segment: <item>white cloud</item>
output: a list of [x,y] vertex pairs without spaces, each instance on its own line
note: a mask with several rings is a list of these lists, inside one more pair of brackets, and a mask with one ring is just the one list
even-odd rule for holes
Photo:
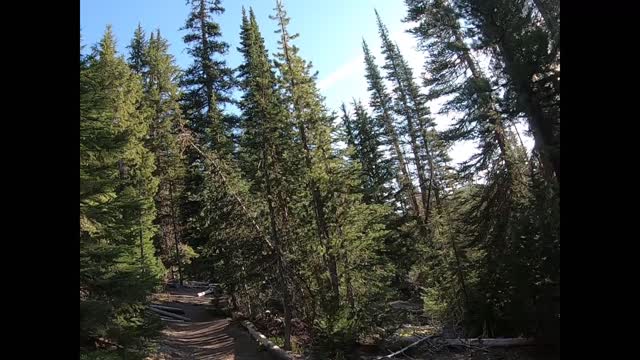
[[425,56],[425,54],[417,50],[417,42],[414,36],[406,31],[416,25],[415,23],[402,23],[402,27],[390,34],[390,38],[396,43],[397,43],[401,53],[412,69],[417,78],[423,71]]
[[[404,22],[402,28],[395,31],[390,34],[390,38],[399,46],[401,52],[413,70],[417,77],[422,71],[424,60],[424,55],[416,50],[417,43],[412,35],[405,31],[414,25]],[[343,64],[337,69],[324,78],[318,81],[318,87],[321,91],[325,91],[337,84],[343,81],[354,79],[364,79],[364,62],[363,55],[360,53]],[[380,66],[384,63],[383,57],[375,45],[369,44]],[[366,83],[362,82],[363,87],[360,92],[366,95]],[[357,98],[360,94],[354,94]]]
[[[361,99],[367,108],[369,104],[369,96],[366,85],[363,54],[360,54],[346,62],[324,78],[318,82],[318,87],[327,97],[329,107],[337,110],[340,103],[345,100],[348,109],[351,110],[351,98]],[[417,43],[413,35],[405,31],[414,25],[403,23],[401,28],[390,33],[390,38],[397,43],[401,53],[413,70],[415,79],[420,86],[422,86],[422,76],[425,58],[425,54],[417,50]],[[454,164],[458,164],[466,160],[477,151],[477,144],[472,141],[460,141],[452,146],[449,154]],[[454,113],[438,114],[441,107],[447,99],[441,98],[429,104],[438,131],[442,131],[449,127],[459,114]],[[379,66],[384,65],[384,58],[381,53],[378,42],[372,37],[369,43],[370,48]],[[526,134],[527,125],[518,123],[517,128],[525,146],[530,152],[533,145],[533,139]]]
[[339,68],[317,83],[318,88],[322,91],[325,91],[330,88],[337,83],[349,77],[358,76],[364,76],[364,69],[363,60],[361,56],[359,56],[352,59],[346,63],[339,67]]

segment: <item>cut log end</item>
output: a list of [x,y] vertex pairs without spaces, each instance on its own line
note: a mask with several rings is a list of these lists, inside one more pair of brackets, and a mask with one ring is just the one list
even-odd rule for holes
[[208,289],[208,290],[201,292],[197,293],[198,297],[202,297],[203,296],[211,293],[215,291],[212,289]]

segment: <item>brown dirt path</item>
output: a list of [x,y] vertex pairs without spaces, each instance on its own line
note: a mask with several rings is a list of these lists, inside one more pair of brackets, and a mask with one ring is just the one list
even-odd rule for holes
[[241,325],[226,318],[215,317],[208,312],[207,308],[210,298],[206,297],[198,298],[196,294],[200,290],[182,289],[156,295],[154,301],[169,306],[182,308],[187,316],[193,320],[189,323],[168,323],[160,343],[159,353],[149,360],[175,360],[179,359],[194,360],[275,360],[267,352],[258,350],[257,343]]

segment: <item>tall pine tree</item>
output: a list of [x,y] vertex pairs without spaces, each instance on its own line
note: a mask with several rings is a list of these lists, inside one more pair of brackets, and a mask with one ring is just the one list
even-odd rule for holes
[[240,50],[245,60],[240,69],[240,78],[244,94],[241,102],[243,131],[242,151],[247,160],[248,170],[247,174],[253,185],[255,192],[263,196],[267,205],[271,238],[275,249],[279,273],[280,289],[285,318],[284,349],[290,349],[291,311],[287,263],[284,258],[290,233],[289,209],[290,195],[287,190],[292,182],[290,178],[291,172],[287,167],[287,159],[293,148],[291,141],[292,131],[283,102],[278,91],[276,76],[272,69],[265,46],[252,10],[248,19],[243,7],[243,15]]
[[343,124],[345,128],[348,141],[353,147],[361,167],[361,181],[363,188],[363,200],[368,204],[376,203],[379,204],[385,204],[389,202],[393,194],[390,185],[393,175],[389,159],[386,159],[383,152],[381,137],[383,130],[375,120],[368,114],[360,101],[353,100],[352,105],[355,117],[351,119],[343,104]]
[[[377,23],[382,44],[382,52],[385,58],[385,63],[383,67],[387,72],[387,80],[394,84],[393,91],[395,98],[395,110],[398,115],[404,118],[406,126],[406,132],[408,136],[411,150],[417,174],[422,208],[422,215],[426,224],[430,215],[431,197],[434,190],[436,169],[433,160],[433,151],[427,131],[431,121],[427,116],[428,110],[424,101],[424,97],[419,94],[409,67],[390,37],[387,29],[376,10]],[[430,163],[425,167],[425,161]]]
[[[425,80],[432,98],[448,96],[442,112],[455,112],[460,115],[447,134],[450,141],[475,140],[480,150],[461,166],[460,174],[469,178],[483,174],[485,183],[466,192],[472,196],[458,197],[458,205],[462,210],[455,219],[458,239],[467,239],[460,244],[451,243],[453,253],[457,254],[461,244],[477,253],[475,268],[477,280],[470,289],[460,271],[460,256],[456,255],[452,268],[457,273],[458,287],[464,290],[467,328],[472,332],[479,332],[481,327],[490,335],[521,331],[531,331],[532,325],[526,314],[537,289],[526,264],[539,263],[535,249],[543,245],[529,236],[540,231],[532,229],[529,213],[534,205],[526,167],[525,152],[507,127],[514,122],[516,114],[510,111],[508,101],[502,101],[499,92],[493,88],[491,80],[479,64],[473,51],[468,44],[472,42],[460,26],[461,15],[447,0],[408,0],[409,12],[407,19],[418,24],[412,31],[418,39],[422,49],[429,53],[424,69],[430,76]],[[457,300],[452,293],[452,303],[460,303],[461,294]],[[522,252],[525,247],[531,251]]]
[[[234,86],[233,72],[222,57],[227,53],[228,44],[220,39],[222,35],[220,25],[212,18],[225,12],[219,0],[191,0],[187,2],[191,10],[183,28],[188,32],[183,38],[193,62],[184,72],[181,83],[183,89],[182,104],[183,113],[196,142],[205,148],[213,149],[222,160],[231,157],[233,151],[232,130],[233,124],[231,117],[222,115],[220,107],[226,104],[232,103],[231,92]],[[202,217],[204,205],[203,200],[205,189],[203,173],[206,171],[204,161],[191,147],[185,150],[188,164],[183,195],[183,218],[184,228],[183,237],[186,243],[194,247],[200,247],[208,241],[206,218]]]
[[[304,191],[296,203],[296,215],[300,227],[298,231],[306,240],[296,247],[299,268],[309,286],[318,290],[315,298],[318,314],[316,325],[317,343],[321,349],[344,349],[348,345],[354,345],[357,334],[375,321],[368,316],[375,306],[384,306],[384,301],[376,303],[373,299],[384,299],[389,269],[380,256],[379,249],[387,232],[381,223],[389,209],[385,206],[364,204],[358,190],[361,186],[358,172],[344,161],[345,155],[335,150],[336,130],[333,126],[334,116],[327,111],[317,87],[311,65],[301,58],[297,47],[291,43],[298,36],[289,33],[288,26],[290,20],[281,1],[277,1],[274,18],[277,22],[280,38],[276,64],[290,120],[296,131],[294,139],[297,151],[302,153]],[[311,226],[306,226],[306,219],[310,216],[314,221]],[[364,285],[368,276],[370,283]]]
[[315,74],[311,75],[311,65],[301,58],[298,54],[298,48],[292,45],[291,41],[299,36],[296,34],[290,34],[287,28],[290,20],[281,1],[277,0],[275,9],[276,13],[272,18],[278,22],[278,28],[280,51],[277,55],[276,65],[279,71],[287,105],[291,110],[291,117],[297,129],[304,161],[308,187],[312,196],[312,207],[311,212],[314,217],[318,236],[324,248],[325,264],[329,276],[332,297],[331,302],[333,307],[337,308],[339,301],[339,278],[335,251],[332,244],[329,226],[327,219],[326,199],[323,193],[328,192],[327,184],[328,176],[326,162],[330,160],[331,154],[331,119],[326,112],[322,100],[315,83]]
[[[172,278],[182,281],[183,275],[183,263],[187,254],[192,254],[191,249],[181,241],[181,222],[180,211],[185,171],[185,160],[178,142],[178,136],[184,121],[179,102],[181,96],[178,85],[180,73],[174,58],[169,52],[169,44],[161,35],[159,30],[152,34],[149,40],[143,38],[144,34],[140,26],[136,31],[130,47],[129,64],[133,70],[143,77],[144,99],[143,104],[149,112],[151,120],[147,147],[154,153],[156,160],[156,176],[159,180],[159,188],[155,197],[158,214],[156,221],[160,229],[157,243],[161,251],[163,261],[172,270]],[[177,269],[178,275],[173,274]]]
[[153,175],[155,167],[153,154],[144,147],[144,140],[148,133],[149,125],[145,114],[137,111],[142,95],[140,78],[131,71],[122,57],[116,54],[115,42],[110,26],[81,69],[80,168],[80,257],[81,269],[80,276],[81,346],[91,347],[105,338],[120,345],[122,354],[143,347],[155,328],[144,312],[145,299],[163,275],[163,266],[156,257],[152,239],[156,229],[153,223],[156,213],[153,198],[159,184]]
[[363,49],[364,53],[366,77],[370,94],[370,105],[376,114],[378,122],[382,123],[384,128],[387,140],[391,145],[392,159],[396,159],[397,179],[400,192],[405,194],[403,198],[405,204],[404,206],[409,208],[411,213],[416,217],[420,214],[417,195],[412,180],[409,168],[401,141],[401,136],[395,125],[393,101],[387,90],[382,76],[378,67],[375,62],[375,58],[368,47],[367,43],[363,39]]
[[[560,102],[559,29],[552,29],[559,24],[559,18],[548,10],[560,8],[552,1],[499,1],[457,0],[453,3],[456,10],[477,34],[476,47],[491,51],[494,58],[494,66],[504,81],[511,110],[514,114],[525,113],[534,138],[536,151],[540,154],[546,172],[555,174],[555,179],[560,183]],[[543,21],[539,21],[538,10],[547,16]],[[543,22],[552,30],[548,31]]]

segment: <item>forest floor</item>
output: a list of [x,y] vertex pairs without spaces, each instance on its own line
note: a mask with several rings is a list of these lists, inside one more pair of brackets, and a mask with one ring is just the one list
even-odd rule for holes
[[[158,352],[147,360],[201,360],[276,360],[268,352],[258,349],[258,344],[240,324],[228,318],[214,315],[216,309],[211,303],[211,298],[207,296],[201,297],[197,296],[198,289],[184,289],[175,289],[154,295],[153,301],[168,306],[181,308],[192,321],[187,323],[168,323],[159,342]],[[413,349],[406,354],[399,355],[394,359],[435,360],[560,360],[559,354],[529,347],[503,349],[450,349],[438,351],[432,353],[425,349]],[[382,348],[371,351],[360,352],[356,358],[366,360],[373,359],[392,351]]]
[[[460,349],[456,350],[452,349],[430,353],[427,351],[417,351],[409,352],[410,355],[406,354],[400,354],[393,359],[401,360],[405,359],[420,360],[560,360],[560,355],[555,352],[551,352],[544,350],[529,348],[498,348],[494,349],[478,350]],[[360,356],[361,360],[372,360],[384,354],[376,354],[375,356],[369,355]]]
[[154,302],[169,306],[181,308],[192,321],[188,323],[168,323],[160,341],[158,353],[147,359],[152,360],[175,360],[179,359],[192,360],[274,360],[267,352],[258,350],[258,344],[241,325],[228,318],[213,315],[209,307],[211,298],[207,297],[197,297],[198,289],[173,289],[165,293],[154,295]]

